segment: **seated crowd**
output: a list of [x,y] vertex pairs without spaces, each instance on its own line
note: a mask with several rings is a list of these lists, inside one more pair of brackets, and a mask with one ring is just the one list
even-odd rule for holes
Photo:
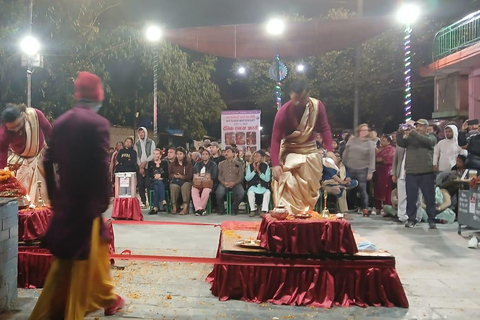
[[[110,168],[112,176],[117,172],[136,172],[139,192],[143,208],[147,207],[146,192],[149,196],[150,214],[170,210],[170,213],[204,215],[209,208],[225,215],[225,199],[231,214],[237,214],[241,202],[245,202],[250,210],[250,217],[267,213],[271,207],[271,165],[268,151],[258,150],[252,153],[234,145],[228,145],[222,150],[217,142],[206,141],[198,150],[192,148],[189,152],[181,147],[169,147],[163,150],[156,148],[154,142],[147,138],[147,131],[143,127],[138,130],[138,140],[135,144],[131,138],[117,144],[112,153]],[[375,213],[398,217],[399,222],[405,222],[407,218],[405,213],[407,204],[405,174],[407,166],[405,162],[407,148],[397,145],[397,139],[405,140],[415,123],[411,122],[400,136],[396,132],[378,137],[376,131],[369,128],[368,124],[361,124],[354,133],[347,130],[343,132],[342,141],[335,140],[333,144],[335,159],[327,158],[321,136],[317,134],[317,148],[323,159],[322,191],[336,199],[336,208],[340,213],[354,207],[365,216]],[[446,182],[464,177],[465,168],[480,168],[480,138],[477,125],[469,126],[466,121],[460,131],[452,122],[444,128],[444,139],[440,139],[434,125],[429,127],[429,134],[435,135],[438,142],[434,149],[432,163],[418,163],[414,165],[427,168],[432,165],[436,175],[435,197],[437,204],[437,220],[453,222],[455,213],[451,210],[456,204],[456,190],[441,188]],[[418,221],[426,218],[421,192],[417,203]]]
[[[219,214],[226,214],[224,199],[231,194],[231,203],[227,203],[233,215],[237,214],[240,202],[248,202],[251,217],[268,212],[271,201],[271,193],[270,189],[271,175],[268,152],[261,150],[246,154],[243,149],[228,145],[222,151],[217,142],[207,142],[197,150],[192,148],[189,152],[182,147],[169,147],[164,150],[157,148],[142,132],[146,132],[146,128],[139,128],[139,141],[135,145],[132,138],[128,138],[123,142],[117,143],[116,149],[111,151],[111,160],[110,169],[112,181],[115,173],[124,172],[137,172],[137,185],[143,208],[147,208],[147,200],[145,191],[150,195],[149,204],[151,209],[149,213],[154,214],[168,210],[173,214],[186,215],[192,207],[195,215],[204,215],[210,202]],[[137,150],[142,150],[145,156],[142,162]],[[145,179],[146,190],[139,179]],[[261,201],[257,207],[257,200]],[[142,165],[145,160],[146,164]]]

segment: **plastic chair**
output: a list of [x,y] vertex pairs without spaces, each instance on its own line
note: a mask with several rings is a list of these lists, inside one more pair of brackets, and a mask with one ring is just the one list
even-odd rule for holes
[[[315,206],[315,211],[319,213],[321,213],[323,210],[326,204],[323,203],[324,195],[324,194],[326,191],[322,189],[320,189],[319,192],[319,198]],[[326,196],[328,197],[328,195],[331,195],[335,197],[336,203],[335,210],[338,211],[338,197],[333,195],[334,194],[329,194]],[[328,198],[327,199],[328,202]]]
[[211,201],[212,193],[214,192],[211,192],[209,196],[206,208],[206,214],[211,214],[212,212],[212,203],[211,205],[212,199]]
[[154,194],[154,190],[149,190],[149,199],[148,197],[149,205],[149,210],[152,210],[153,209],[153,205],[152,201]]

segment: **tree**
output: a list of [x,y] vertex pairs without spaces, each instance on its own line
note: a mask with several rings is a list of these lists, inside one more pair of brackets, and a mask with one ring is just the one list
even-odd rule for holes
[[[79,71],[86,70],[98,75],[104,82],[105,98],[101,112],[114,125],[133,125],[135,105],[143,118],[151,118],[153,113],[152,72],[152,49],[145,41],[142,33],[143,27],[138,24],[116,25],[102,26],[102,14],[108,10],[113,10],[121,2],[112,0],[80,1],[54,0],[47,2],[39,2],[35,6],[34,30],[42,42],[45,59],[44,68],[35,69],[32,79],[32,96],[33,106],[40,108],[51,120],[57,117],[73,105],[73,82]],[[205,126],[218,116],[225,107],[217,86],[211,81],[211,75],[215,69],[215,58],[203,56],[195,61],[177,46],[165,43],[159,45],[159,98],[160,130],[170,126],[183,129],[188,136],[200,137],[205,134]],[[25,82],[24,77],[7,77],[11,74],[24,73],[24,68],[20,67],[19,57],[15,55],[17,48],[1,46],[0,51],[0,66],[7,64],[5,69],[0,69],[0,86],[2,90],[0,102],[22,102]],[[4,24],[0,23],[0,38],[5,37],[12,41],[21,33],[12,27],[14,23]],[[132,72],[121,79],[112,79],[111,74],[117,74],[115,68],[123,68],[127,66],[132,67]],[[14,1],[18,16],[26,15],[25,3]],[[26,21],[17,18],[11,20],[27,26]],[[12,1],[0,0],[0,5],[3,2],[12,3]],[[13,54],[15,59],[7,60]],[[8,78],[15,80],[9,82]]]

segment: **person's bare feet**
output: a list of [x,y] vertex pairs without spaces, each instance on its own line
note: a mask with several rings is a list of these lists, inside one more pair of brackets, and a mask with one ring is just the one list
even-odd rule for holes
[[187,215],[188,213],[188,204],[184,204],[183,208],[180,213],[180,215]]

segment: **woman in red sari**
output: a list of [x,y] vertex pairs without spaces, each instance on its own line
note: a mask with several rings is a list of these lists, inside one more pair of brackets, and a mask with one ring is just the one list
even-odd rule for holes
[[391,205],[391,201],[392,181],[390,176],[394,157],[395,153],[395,147],[391,144],[391,140],[390,136],[384,134],[381,138],[380,143],[380,147],[376,151],[376,179],[374,187],[374,192],[375,206],[378,212],[380,212],[385,204],[387,205]]

